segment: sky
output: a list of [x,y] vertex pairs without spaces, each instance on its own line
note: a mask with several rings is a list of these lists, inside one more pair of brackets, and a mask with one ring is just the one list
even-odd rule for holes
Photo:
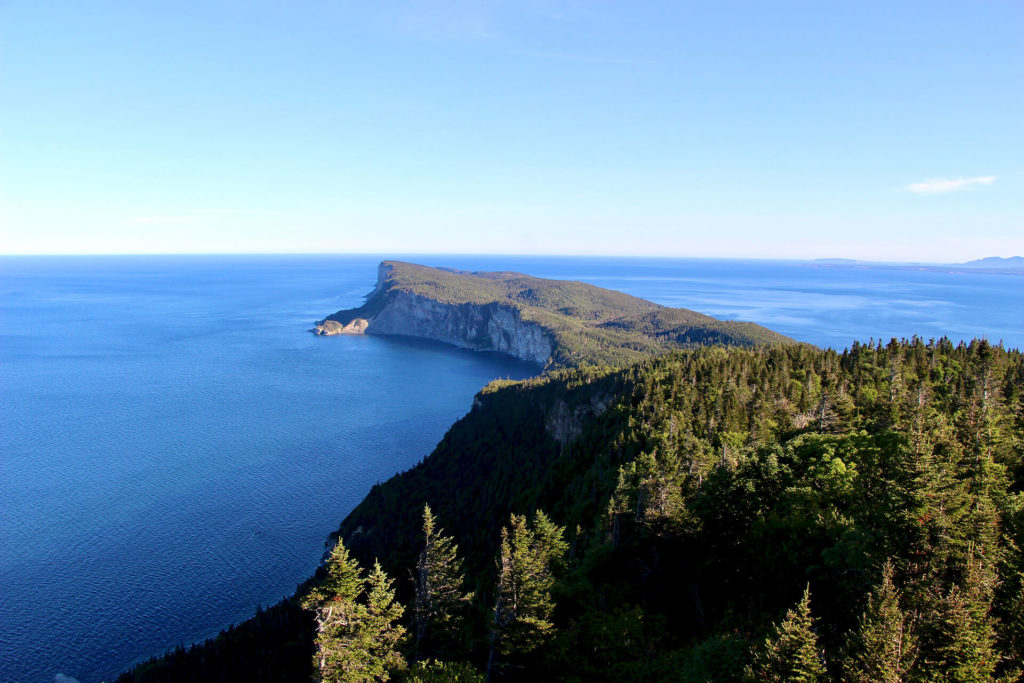
[[885,261],[956,262],[982,257],[1024,255],[1024,3],[1017,0],[663,2],[238,0],[104,2],[0,0],[0,253],[475,253],[632,255],[764,258],[855,258]]

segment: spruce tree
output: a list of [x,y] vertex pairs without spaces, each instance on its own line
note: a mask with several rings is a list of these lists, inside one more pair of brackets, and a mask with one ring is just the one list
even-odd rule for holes
[[931,625],[933,630],[933,649],[922,667],[927,678],[960,683],[976,683],[993,680],[994,674],[999,657],[995,647],[995,621],[991,615],[992,587],[988,582],[990,576],[977,558],[971,557],[968,561],[967,571],[963,585],[953,585],[941,603]]
[[405,635],[405,628],[398,624],[404,613],[404,607],[396,601],[391,579],[384,573],[379,562],[375,562],[373,570],[366,581],[367,593],[366,615],[361,628],[362,636],[366,642],[366,649],[370,656],[364,672],[374,680],[387,681],[389,677],[389,672],[404,667],[405,662],[398,648]]
[[403,666],[404,661],[396,649],[405,629],[395,624],[405,610],[396,601],[390,582],[377,562],[369,578],[363,579],[361,568],[339,539],[328,560],[326,579],[310,590],[302,602],[303,607],[314,612],[316,623],[314,667],[323,683],[349,683],[390,680],[390,672]]
[[1012,538],[1006,538],[1007,548],[999,573],[1001,582],[997,589],[993,607],[1000,617],[997,626],[999,637],[999,649],[1003,655],[1003,673],[1024,680],[1024,674],[1021,670],[1024,666],[1024,555]]
[[546,641],[554,628],[550,618],[555,606],[550,592],[554,584],[554,571],[562,562],[569,545],[563,539],[564,529],[555,525],[543,512],[537,511],[533,530],[529,527],[525,516],[511,515],[509,527],[502,528],[498,562],[498,577],[492,626],[491,647],[487,670],[490,677],[498,655],[505,657],[532,652]]
[[774,625],[761,650],[756,653],[750,673],[755,680],[776,683],[810,683],[823,679],[825,672],[809,605],[810,596],[808,584],[801,599],[794,609],[790,609],[781,623]]
[[449,655],[457,642],[466,607],[473,596],[463,590],[464,578],[463,564],[452,538],[443,534],[436,526],[436,520],[429,506],[425,504],[423,512],[423,527],[424,541],[416,566],[414,604],[415,648],[418,656]]
[[852,635],[847,656],[843,663],[843,680],[852,683],[902,683],[913,665],[916,654],[916,639],[899,604],[900,593],[893,584],[893,566],[888,560],[883,567],[882,583],[868,596],[867,608],[861,616],[857,631]]
[[363,616],[364,607],[356,602],[363,590],[363,580],[360,567],[340,539],[331,552],[326,566],[327,576],[324,581],[312,588],[303,601],[303,607],[314,612],[316,623],[314,667],[324,682],[360,680],[346,677],[346,672],[359,670],[367,654],[349,646]]
[[683,507],[681,480],[681,466],[678,456],[670,450],[664,450],[657,453],[642,454],[634,460],[619,468],[618,483],[610,504],[609,512],[617,517],[629,519],[630,525],[654,525],[675,517]]

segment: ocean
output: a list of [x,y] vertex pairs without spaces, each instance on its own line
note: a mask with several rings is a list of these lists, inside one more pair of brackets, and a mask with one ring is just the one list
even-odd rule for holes
[[[329,534],[375,483],[416,464],[469,408],[473,394],[496,377],[526,378],[538,367],[490,353],[476,353],[429,342],[373,337],[317,337],[308,332],[315,319],[358,304],[374,284],[379,256],[285,256],[0,257],[0,681],[52,681],[59,672],[85,683],[106,680],[147,657],[212,635],[293,591],[317,566]],[[842,350],[854,340],[947,336],[956,341],[982,336],[1010,347],[1024,347],[1024,276],[767,261],[426,255],[397,257],[426,264],[478,270],[514,270],[544,277],[579,280],[728,319],[752,320],[799,340]]]

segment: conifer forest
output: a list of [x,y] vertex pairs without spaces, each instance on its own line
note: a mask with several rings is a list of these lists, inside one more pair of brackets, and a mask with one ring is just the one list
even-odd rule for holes
[[592,366],[559,370],[522,382],[492,382],[477,396],[472,409],[419,465],[376,486],[343,523],[317,576],[284,601],[208,641],[137,666],[118,681],[885,681],[1017,681],[1024,671],[1024,357],[984,341],[914,340],[862,343],[840,352],[796,344],[750,349],[710,347],[678,352],[618,368]]

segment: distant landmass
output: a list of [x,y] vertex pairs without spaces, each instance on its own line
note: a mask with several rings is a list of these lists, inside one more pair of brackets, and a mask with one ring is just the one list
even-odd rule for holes
[[1024,257],[1020,256],[1015,256],[1011,257],[988,257],[966,262],[960,265],[972,268],[988,268],[1011,269],[1024,269]]
[[882,262],[842,258],[825,258],[815,259],[808,264],[814,267],[831,268],[836,267],[840,268],[847,267],[884,269],[893,270],[912,270],[951,273],[962,272],[1024,275],[1024,257],[1018,256],[1011,257],[988,257],[961,263],[952,263],[946,264],[909,262],[903,263]]
[[387,260],[379,265],[378,282],[361,307],[336,312],[317,323],[315,330],[320,335],[349,334],[403,335],[437,340],[472,349],[502,352],[552,368],[592,365],[620,366],[654,355],[682,349],[717,344],[744,347],[796,343],[791,339],[752,322],[724,321],[687,309],[666,307],[636,297],[579,282],[542,279],[514,272],[465,272]]

